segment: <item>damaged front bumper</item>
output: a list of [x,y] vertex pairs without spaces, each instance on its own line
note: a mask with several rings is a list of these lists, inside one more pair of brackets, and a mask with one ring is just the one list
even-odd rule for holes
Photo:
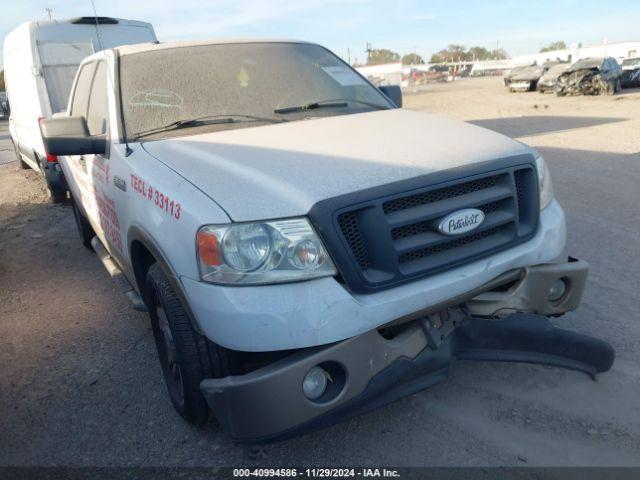
[[587,69],[568,72],[560,76],[554,89],[556,94],[560,96],[571,95],[593,95],[612,94],[615,90],[612,85],[605,80],[599,70],[595,69]]
[[[502,317],[515,313],[534,313],[551,316],[557,316],[577,308],[581,300],[584,290],[588,273],[588,264],[584,261],[569,257],[568,261],[564,263],[543,264],[522,269],[517,279],[505,287],[484,292],[465,303],[473,315],[488,317]],[[561,287],[558,295],[555,299],[550,293],[554,287]]]
[[537,91],[538,91],[542,93],[553,92],[556,84],[556,82],[544,81],[539,81],[536,87]]
[[[376,329],[349,339],[326,346],[305,349],[248,374],[217,379],[205,379],[201,384],[201,389],[209,405],[222,425],[237,440],[244,442],[271,442],[313,431],[417,392],[446,379],[450,368],[456,360],[508,361],[547,364],[582,371],[591,376],[609,369],[614,361],[614,352],[608,344],[594,338],[554,327],[546,316],[517,313],[498,320],[472,316],[466,308],[454,307],[381,329]],[[512,297],[515,306],[520,292],[534,289],[529,282],[536,280],[544,287],[559,271],[544,266],[530,269],[513,288]],[[315,400],[309,400],[301,388],[308,371],[318,366],[323,369],[329,380],[323,394]],[[580,262],[576,262],[575,274],[564,270],[560,275],[570,279],[575,290],[566,293],[569,304],[582,294],[583,276]]]
[[534,89],[535,81],[533,80],[522,80],[518,81],[512,81],[509,86],[512,92],[525,92],[530,91]]

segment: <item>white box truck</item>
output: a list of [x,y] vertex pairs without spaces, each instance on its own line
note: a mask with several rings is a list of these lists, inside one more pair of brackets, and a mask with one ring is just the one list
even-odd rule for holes
[[9,123],[9,130],[20,166],[40,171],[44,174],[53,202],[65,201],[67,189],[62,171],[56,157],[45,154],[38,125],[39,119],[65,110],[71,88],[78,66],[84,58],[99,50],[127,44],[133,44],[157,41],[152,25],[145,22],[104,17],[80,17],[65,20],[37,21],[26,22],[14,29],[5,38],[3,56],[7,96],[11,111]]

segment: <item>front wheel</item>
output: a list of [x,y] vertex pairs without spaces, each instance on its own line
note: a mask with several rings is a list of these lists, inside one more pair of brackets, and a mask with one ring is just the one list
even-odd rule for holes
[[235,353],[213,344],[195,330],[179,298],[176,294],[162,269],[156,262],[149,269],[146,276],[145,295],[151,321],[153,333],[166,387],[171,401],[176,411],[189,422],[196,425],[203,425],[210,418],[210,410],[200,390],[200,383],[205,378],[219,378],[232,374],[230,356]]
[[621,80],[619,79],[617,79],[614,90],[614,93],[620,93],[622,89]]

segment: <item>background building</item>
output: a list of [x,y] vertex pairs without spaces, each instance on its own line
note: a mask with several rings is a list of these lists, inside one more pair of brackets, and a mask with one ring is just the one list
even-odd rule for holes
[[640,56],[640,41],[631,41],[608,43],[606,41],[601,44],[597,45],[582,46],[578,44],[574,44],[569,48],[561,50],[556,50],[534,54],[517,56],[512,59],[512,65],[523,65],[535,62],[539,64],[543,63],[548,60],[558,60],[567,61],[572,63],[580,59],[590,57],[603,57],[608,56],[613,57],[620,62],[623,58]]

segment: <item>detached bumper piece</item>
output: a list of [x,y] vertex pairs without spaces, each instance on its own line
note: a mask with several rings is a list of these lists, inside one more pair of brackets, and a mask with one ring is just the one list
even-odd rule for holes
[[[456,308],[399,326],[393,332],[373,331],[332,345],[300,352],[246,375],[203,380],[201,390],[218,419],[235,440],[248,443],[268,443],[299,435],[322,428],[420,391],[446,379],[456,359],[471,360],[523,362],[551,365],[581,371],[594,378],[596,374],[611,369],[615,355],[611,346],[595,338],[554,327],[546,316],[515,314],[501,320],[491,320],[469,317]],[[313,367],[320,367],[327,375],[327,387],[322,395],[312,400],[303,393],[303,380]]]

